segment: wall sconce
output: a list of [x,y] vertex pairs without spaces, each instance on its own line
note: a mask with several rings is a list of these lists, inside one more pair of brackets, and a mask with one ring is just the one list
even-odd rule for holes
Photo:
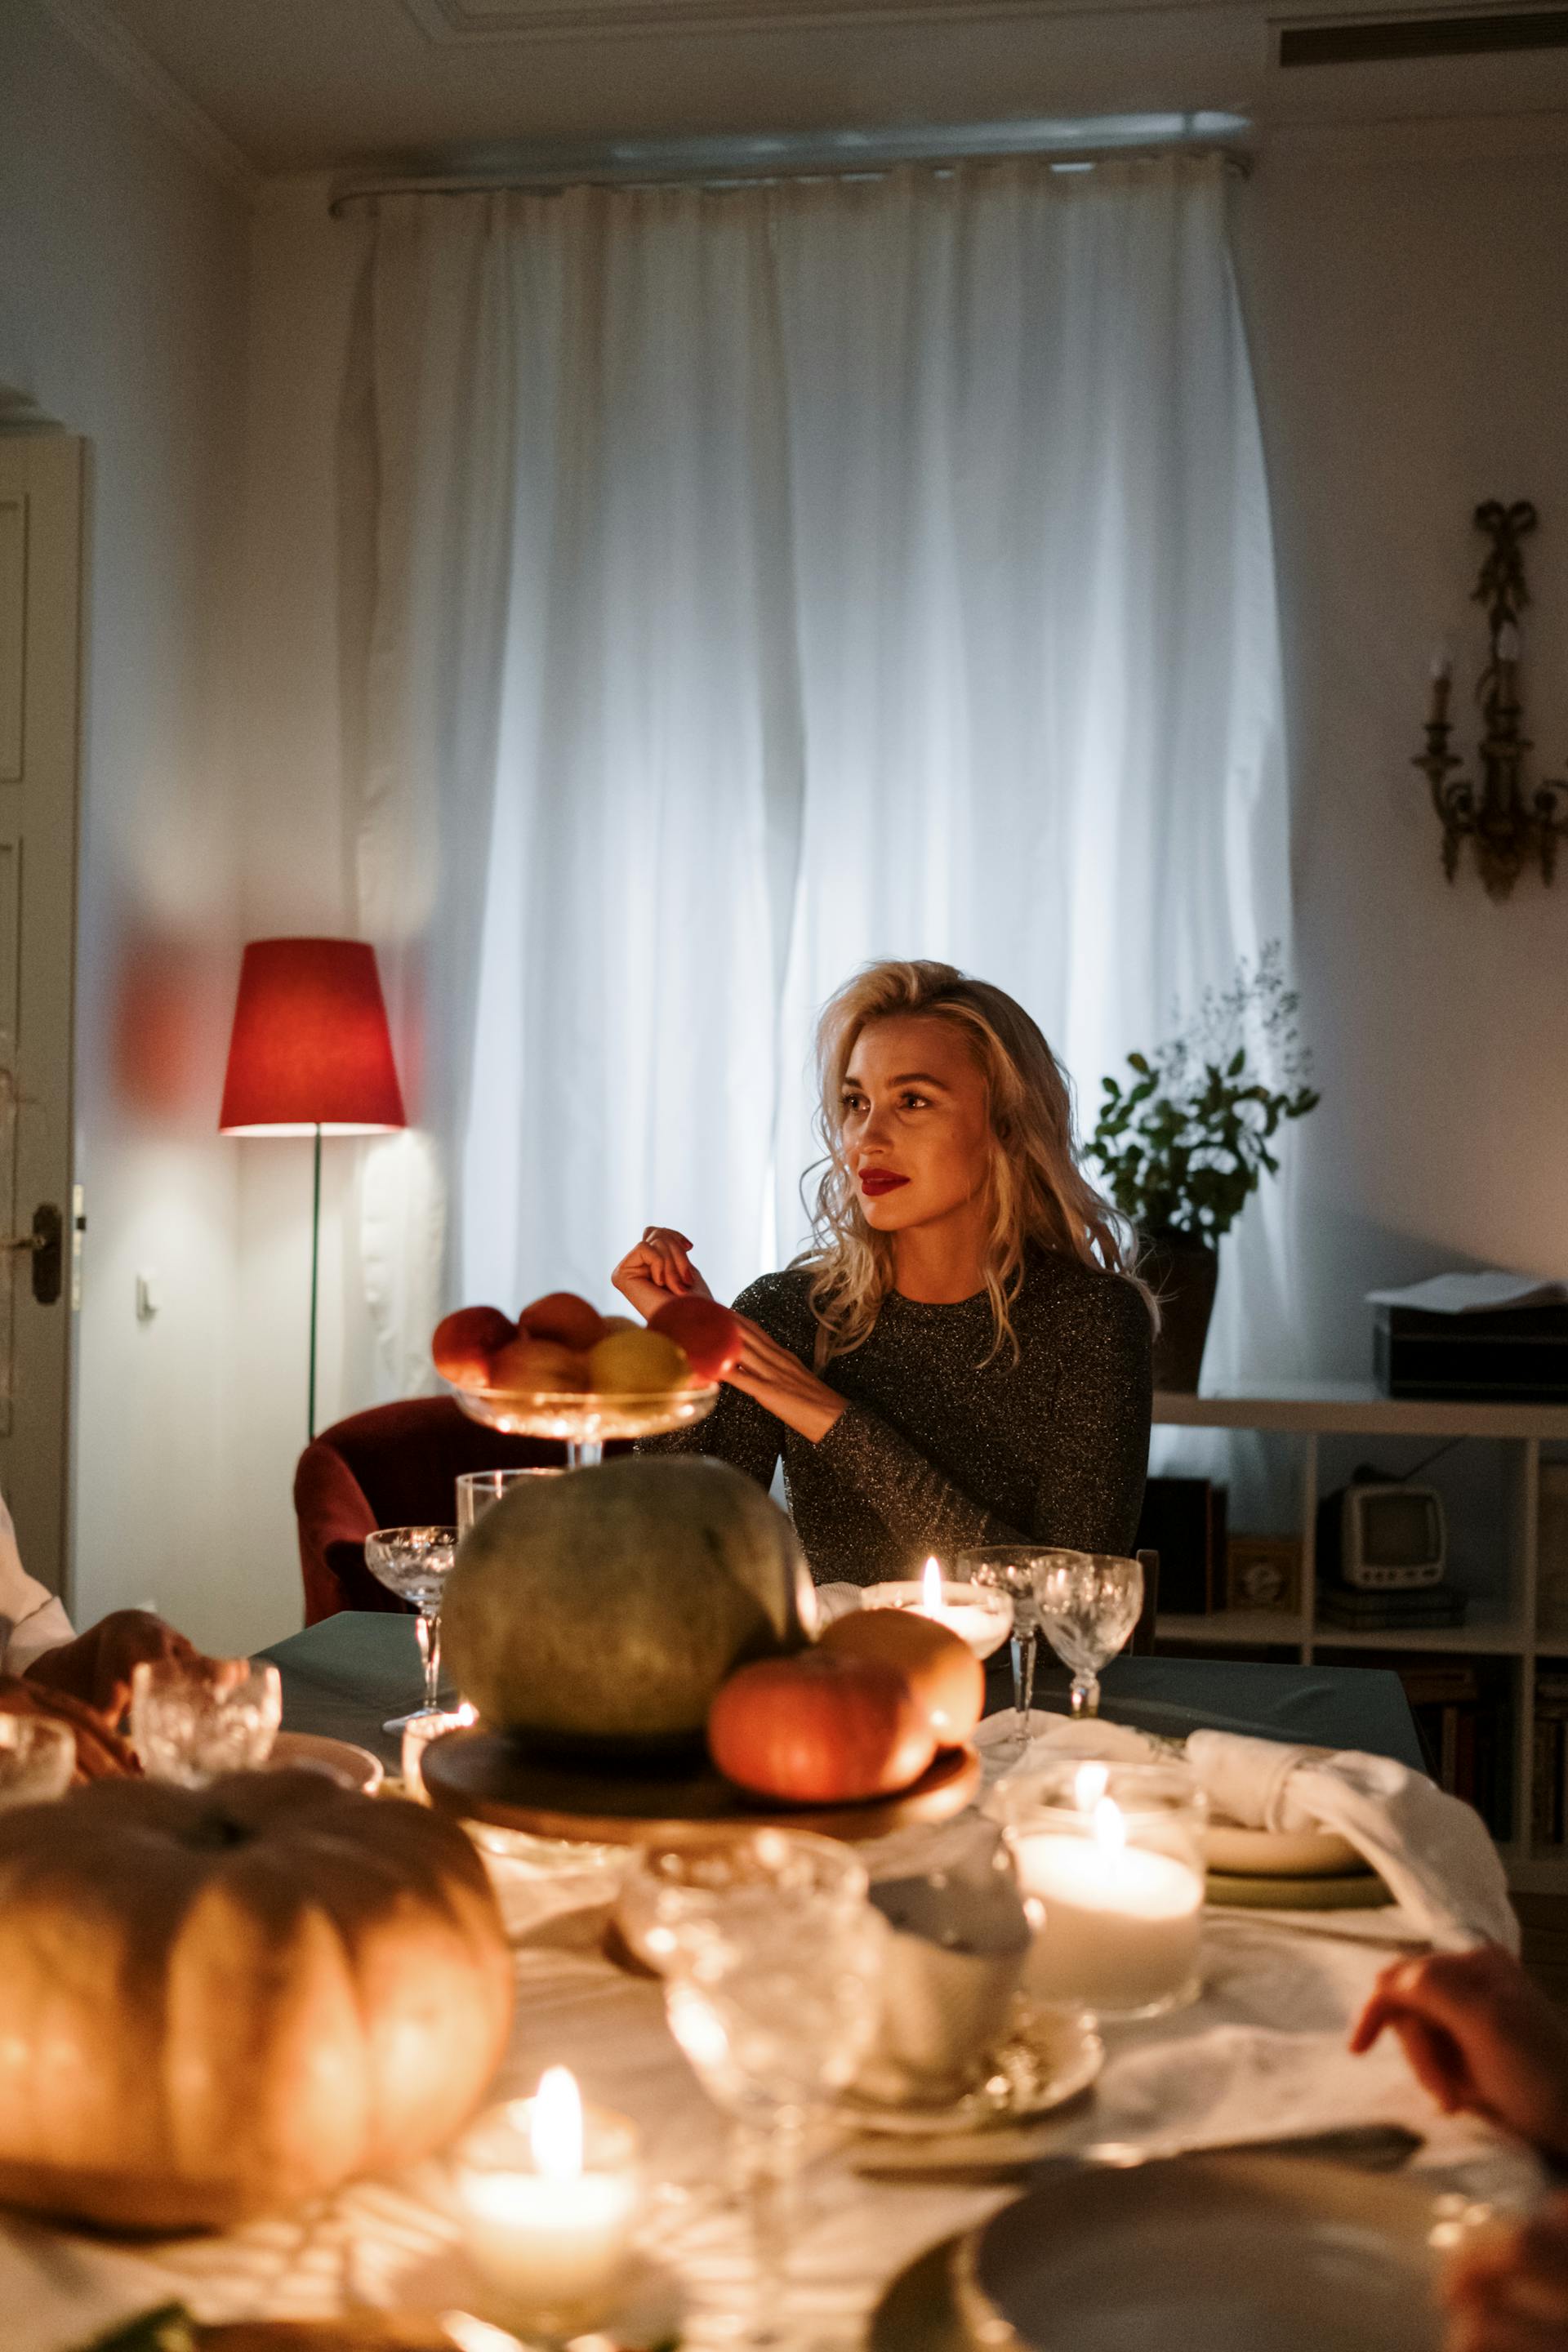
[[1452,656],[1445,648],[1433,658],[1426,732],[1427,749],[1412,761],[1428,777],[1434,806],[1443,828],[1442,861],[1450,883],[1455,877],[1462,841],[1472,838],[1484,887],[1494,899],[1506,898],[1525,865],[1538,860],[1545,883],[1552,881],[1559,841],[1568,835],[1568,782],[1545,780],[1527,797],[1521,772],[1531,743],[1521,732],[1522,711],[1519,698],[1520,610],[1527,601],[1521,541],[1537,527],[1537,512],[1528,501],[1488,501],[1478,508],[1473,520],[1492,544],[1480,568],[1472,599],[1487,607],[1491,656],[1476,688],[1485,723],[1479,751],[1483,781],[1479,791],[1470,780],[1452,773],[1462,762],[1448,749]]

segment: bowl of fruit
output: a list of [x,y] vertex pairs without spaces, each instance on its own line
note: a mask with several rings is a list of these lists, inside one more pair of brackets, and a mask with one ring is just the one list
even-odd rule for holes
[[514,1321],[492,1306],[464,1307],[445,1318],[432,1338],[432,1360],[464,1413],[502,1433],[563,1440],[574,1466],[597,1461],[605,1440],[637,1439],[668,1432],[706,1419],[717,1402],[720,1379],[740,1360],[743,1328],[732,1311],[710,1298],[684,1297],[668,1300],[645,1327],[621,1315],[605,1316],[577,1295],[557,1291],[531,1303]]

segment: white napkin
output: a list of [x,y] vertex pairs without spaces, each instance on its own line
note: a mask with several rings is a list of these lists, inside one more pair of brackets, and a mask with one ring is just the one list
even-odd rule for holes
[[1356,1751],[1332,1751],[1202,1729],[1186,1740],[1186,1758],[1215,1808],[1242,1825],[1291,1833],[1322,1828],[1344,1838],[1376,1870],[1405,1913],[1436,1946],[1460,1949],[1490,1939],[1517,1954],[1521,1938],[1500,1859],[1484,1823],[1473,1808],[1440,1790],[1430,1779],[1390,1759]]
[[79,2238],[69,2238],[9,2215],[0,2238],[0,2306],[5,2314],[2,2335],[7,2352],[71,2352],[178,2298],[178,2287],[171,2289],[142,2263]]

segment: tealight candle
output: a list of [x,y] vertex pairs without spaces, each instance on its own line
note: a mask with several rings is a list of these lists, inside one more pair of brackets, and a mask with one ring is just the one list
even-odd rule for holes
[[921,1580],[889,1580],[865,1588],[863,1606],[904,1609],[932,1619],[957,1634],[982,1661],[1002,1646],[1013,1631],[1013,1607],[1009,1597],[979,1585],[943,1579],[935,1557],[928,1559]]
[[446,1733],[472,1727],[479,1720],[476,1707],[465,1701],[452,1711],[416,1715],[406,1723],[402,1738],[400,1768],[406,1795],[415,1801],[429,1802],[423,1780],[422,1766],[425,1750],[432,1742]]
[[[1152,2015],[1192,1997],[1198,1988],[1205,1874],[1188,1843],[1182,1816],[1192,1810],[1179,1799],[1151,1813],[1130,1812],[1105,1790],[1112,1770],[1101,1762],[1075,1768],[1075,1804],[1032,1811],[1008,1828],[1007,1836],[1034,1934],[1025,1976],[1026,1990],[1042,2002],[1077,2005],[1108,2016]],[[1117,1780],[1135,1780],[1139,1768],[1127,1768]]]
[[464,2241],[476,2267],[500,2297],[509,2315],[550,2332],[570,2334],[595,2325],[612,2307],[630,2262],[632,2236],[642,2203],[637,2130],[627,2118],[584,2104],[568,2068],[548,2068],[532,2099],[512,2101],[480,2120],[459,2149],[458,2189]]

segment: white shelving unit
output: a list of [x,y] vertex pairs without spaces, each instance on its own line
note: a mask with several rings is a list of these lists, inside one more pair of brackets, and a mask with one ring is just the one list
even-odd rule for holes
[[[1302,1606],[1297,1614],[1252,1610],[1187,1615],[1161,1612],[1157,1628],[1161,1640],[1221,1653],[1228,1648],[1270,1646],[1309,1664],[1320,1651],[1447,1654],[1517,1660],[1514,1702],[1513,1843],[1504,1850],[1512,1885],[1522,1890],[1568,1891],[1568,1849],[1533,1855],[1529,1843],[1537,1660],[1568,1660],[1568,1634],[1542,1639],[1539,1632],[1537,1535],[1542,1446],[1568,1444],[1568,1407],[1393,1400],[1366,1385],[1322,1384],[1205,1396],[1161,1391],[1154,1398],[1154,1423],[1163,1427],[1276,1433],[1298,1443]],[[1367,1632],[1317,1624],[1315,1546],[1321,1439],[1340,1435],[1491,1441],[1505,1449],[1504,1602],[1459,1627]]]

